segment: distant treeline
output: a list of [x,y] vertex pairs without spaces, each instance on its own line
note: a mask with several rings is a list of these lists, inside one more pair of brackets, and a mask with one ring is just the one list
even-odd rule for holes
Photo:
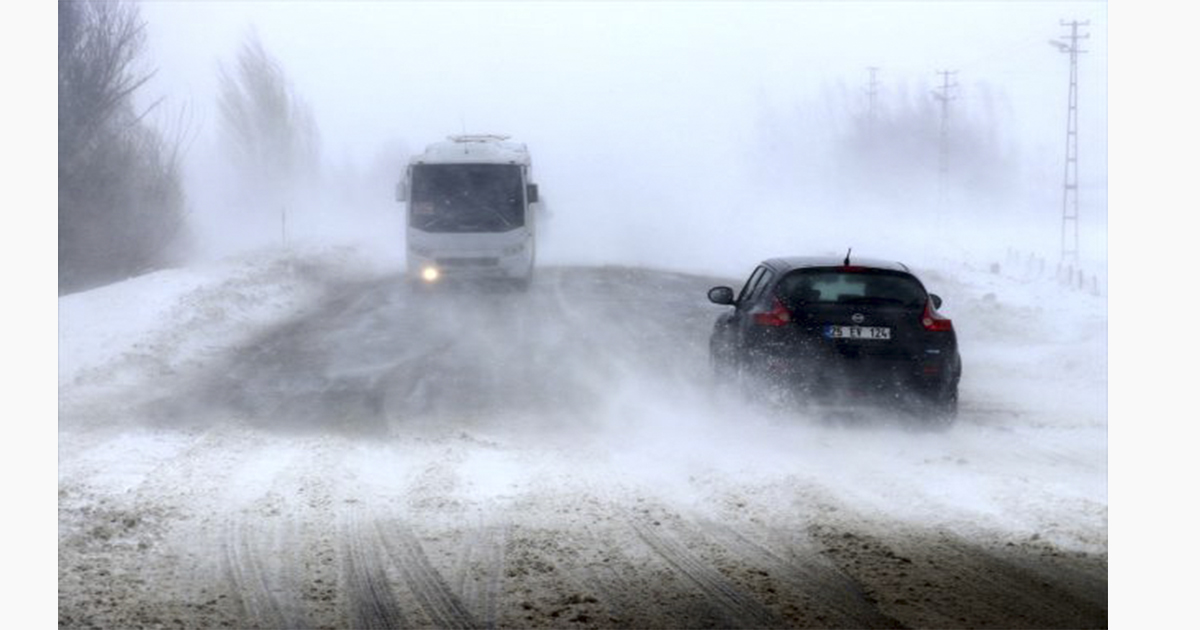
[[[182,262],[192,242],[182,173],[183,115],[171,137],[149,124],[150,113],[161,114],[160,101],[139,111],[134,98],[154,74],[142,62],[147,27],[136,4],[128,0],[59,0],[59,294],[69,293],[109,283]],[[218,127],[223,160],[222,187],[231,197],[227,202],[245,215],[241,230],[260,228],[300,203],[295,189],[318,180],[319,134],[309,105],[292,90],[281,64],[267,52],[252,30],[231,64],[219,66]]]
[[170,265],[178,259],[186,243],[186,202],[181,179],[179,139],[169,140],[145,121],[149,112],[136,110],[133,96],[154,74],[137,68],[145,41],[145,29],[136,4],[111,0],[59,0],[58,109],[59,294],[81,290]]

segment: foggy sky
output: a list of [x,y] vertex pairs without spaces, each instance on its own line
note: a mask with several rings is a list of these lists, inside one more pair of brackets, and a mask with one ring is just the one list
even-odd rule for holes
[[[1004,140],[1018,146],[1036,192],[1024,209],[1040,222],[1038,246],[1056,245],[1066,113],[1068,60],[1048,43],[1068,33],[1059,20],[1089,20],[1080,69],[1080,179],[1101,192],[1083,200],[1098,225],[1084,236],[1099,234],[1106,221],[1107,83],[1106,4],[1094,2],[915,2],[663,3],[151,2],[141,5],[149,36],[148,60],[159,72],[139,99],[166,97],[175,108],[186,107],[197,139],[189,154],[191,181],[210,181],[202,165],[212,162],[218,65],[232,63],[240,45],[252,31],[281,63],[296,92],[313,106],[327,164],[373,169],[387,144],[400,142],[412,152],[453,132],[504,132],[530,145],[538,178],[551,207],[580,222],[563,221],[564,231],[605,243],[589,260],[610,256],[670,266],[683,255],[645,258],[651,242],[620,241],[628,225],[659,233],[673,229],[703,206],[711,219],[693,227],[692,242],[705,251],[724,246],[739,201],[770,194],[754,175],[772,167],[771,156],[760,153],[772,130],[763,126],[764,111],[792,112],[801,119],[798,143],[813,142],[812,155],[822,156],[819,134],[847,112],[829,112],[829,94],[842,94],[852,106],[863,105],[869,66],[879,67],[880,94],[921,93],[935,85],[939,69],[958,71],[953,115],[967,117],[981,111],[980,86],[999,95],[1007,113]],[[836,209],[837,191],[806,191],[805,204]],[[778,212],[797,201],[781,179]],[[202,205],[214,203],[193,185],[188,193]],[[1102,257],[1103,239],[1087,246],[1092,257]],[[819,237],[842,246],[848,237],[838,234]]]
[[1081,108],[1081,126],[1103,133],[1106,84],[1106,5],[1088,2],[616,3],[150,2],[141,7],[148,25],[152,63],[160,68],[157,91],[195,107],[208,127],[212,124],[217,62],[229,63],[252,28],[281,62],[299,92],[313,104],[330,151],[370,156],[382,136],[401,135],[420,141],[467,129],[501,129],[533,139],[573,130],[602,130],[596,135],[683,132],[701,134],[747,116],[740,109],[758,95],[782,99],[808,92],[831,79],[862,88],[868,66],[882,67],[881,80],[934,79],[935,70],[958,69],[963,84],[984,79],[1006,88],[1034,129],[1057,139],[1065,117],[1066,59],[1047,43],[1065,33],[1058,20],[1089,20],[1091,34],[1080,70],[1088,108]]

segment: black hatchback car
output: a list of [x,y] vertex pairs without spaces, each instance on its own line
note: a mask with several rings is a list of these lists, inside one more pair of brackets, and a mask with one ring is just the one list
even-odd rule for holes
[[843,259],[831,257],[793,257],[769,259],[758,264],[737,296],[731,287],[716,286],[707,293],[711,302],[735,307],[717,319],[710,341],[710,355],[719,380],[749,379],[771,385],[801,400],[833,404],[881,403],[914,405],[933,421],[950,422],[956,414],[961,363],[952,321],[938,313],[942,298],[929,292],[908,267],[900,263],[875,260],[851,260],[849,254]]

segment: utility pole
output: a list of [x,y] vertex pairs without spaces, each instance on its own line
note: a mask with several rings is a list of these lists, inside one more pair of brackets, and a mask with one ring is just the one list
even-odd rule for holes
[[951,90],[958,87],[958,83],[952,83],[951,79],[958,71],[942,70],[937,72],[942,78],[942,84],[938,91],[933,92],[935,98],[941,102],[941,113],[940,124],[938,180],[939,208],[944,204],[945,193],[949,162],[949,102],[956,99]]
[[1089,21],[1060,21],[1060,26],[1070,26],[1069,44],[1062,40],[1049,40],[1061,52],[1069,54],[1070,63],[1066,141],[1063,184],[1061,234],[1060,238],[1061,252],[1060,264],[1069,262],[1078,263],[1079,253],[1079,232],[1078,225],[1079,211],[1078,188],[1078,89],[1077,60],[1078,54],[1088,52],[1079,49],[1079,40],[1089,38],[1089,34],[1079,34],[1079,27],[1089,25]]
[[868,67],[869,77],[869,81],[867,89],[868,99],[868,136],[873,139],[877,108],[878,83],[877,78],[878,67]]

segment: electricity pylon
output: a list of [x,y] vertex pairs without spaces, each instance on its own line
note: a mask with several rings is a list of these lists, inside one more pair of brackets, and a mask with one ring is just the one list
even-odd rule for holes
[[949,103],[956,98],[951,93],[951,89],[958,87],[956,83],[951,83],[951,78],[957,71],[944,70],[936,72],[942,76],[942,84],[938,91],[933,92],[934,97],[941,102],[941,110],[939,148],[938,180],[939,208],[944,204],[949,165]]
[[870,76],[867,89],[868,99],[868,113],[867,118],[868,132],[868,136],[873,138],[875,123],[877,115],[877,103],[878,89],[877,72],[881,69],[877,67],[867,67]]
[[1088,25],[1089,21],[1060,21],[1060,25],[1072,27],[1068,42],[1060,40],[1049,40],[1061,52],[1069,54],[1070,64],[1065,158],[1064,165],[1061,232],[1060,236],[1061,262],[1078,262],[1079,250],[1078,149],[1078,89],[1077,60],[1078,54],[1088,52],[1079,49],[1079,40],[1088,38],[1089,34],[1079,34],[1079,27]]

